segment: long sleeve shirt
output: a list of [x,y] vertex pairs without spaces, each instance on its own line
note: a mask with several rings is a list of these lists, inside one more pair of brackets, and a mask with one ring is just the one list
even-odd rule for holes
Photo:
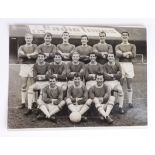
[[119,62],[132,62],[132,60],[135,56],[136,58],[136,46],[133,44],[129,44],[131,43],[125,44],[122,43],[117,45],[116,46],[115,48],[116,54],[118,50],[122,51],[122,53],[130,52],[133,54],[128,57],[130,58],[123,57],[123,55],[117,56],[119,58]]

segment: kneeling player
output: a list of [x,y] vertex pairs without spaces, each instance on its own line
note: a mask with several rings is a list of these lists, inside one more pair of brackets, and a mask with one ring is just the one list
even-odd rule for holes
[[[42,111],[46,118],[52,121],[55,121],[56,120],[55,115],[57,113],[61,110],[62,110],[63,106],[65,105],[65,101],[63,99],[63,93],[62,89],[58,86],[56,84],[56,77],[54,76],[50,77],[49,78],[49,85],[44,88],[43,87],[42,94],[42,98],[39,98],[37,102],[38,104],[38,108]],[[38,115],[38,119],[43,117],[40,115]]]
[[108,61],[105,65],[104,63],[103,70],[103,72],[105,80],[104,84],[108,86],[110,90],[115,90],[113,91],[117,92],[117,96],[119,105],[119,113],[124,114],[123,106],[124,94],[122,87],[120,83],[120,80],[122,76],[122,70],[120,65],[117,61],[116,63],[115,60],[114,54],[110,53],[112,54],[108,54],[108,58],[107,56]]
[[49,64],[43,60],[45,60],[45,54],[43,53],[39,53],[38,55],[37,62],[34,64],[33,69],[33,76],[35,83],[30,86],[28,90],[28,111],[24,114],[27,115],[31,114],[32,110],[32,104],[37,101],[36,100],[38,96],[39,95],[36,95],[38,91],[42,90],[44,87],[48,85],[48,81],[47,76],[48,68]]
[[85,86],[81,84],[81,79],[79,74],[77,72],[74,76],[74,85],[72,85],[72,86],[68,88],[67,95],[66,104],[67,102],[68,108],[71,112],[79,112],[84,120],[88,119],[86,118],[88,117],[83,116],[90,107],[90,106],[92,102],[92,100],[90,99],[88,99],[88,94],[87,90]]
[[89,98],[91,98],[92,99],[94,104],[98,111],[101,116],[100,118],[103,120],[106,120],[107,123],[111,124],[113,121],[110,116],[109,116],[114,104],[115,98],[106,85],[105,86],[103,82],[104,80],[103,75],[99,75],[99,73],[96,77],[96,85],[94,85],[94,86],[90,88],[89,93]]

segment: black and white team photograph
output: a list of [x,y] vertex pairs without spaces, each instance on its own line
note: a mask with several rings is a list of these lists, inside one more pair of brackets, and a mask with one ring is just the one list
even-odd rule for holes
[[89,25],[49,25],[23,24],[9,25],[9,78],[8,101],[8,129],[38,128],[78,127],[104,127],[127,126],[147,126],[147,51],[146,28],[141,25],[104,25],[104,23],[96,25],[93,24]]

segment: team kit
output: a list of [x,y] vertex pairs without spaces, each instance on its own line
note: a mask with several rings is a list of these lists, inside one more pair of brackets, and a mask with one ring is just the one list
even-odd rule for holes
[[[20,64],[21,90],[21,102],[18,107],[21,109],[28,108],[24,115],[28,116],[35,112],[38,120],[42,120],[44,119],[56,123],[58,118],[56,114],[64,109],[65,105],[68,109],[68,117],[71,122],[75,123],[79,123],[82,121],[89,121],[88,110],[94,107],[97,111],[97,117],[102,121],[108,124],[112,124],[114,120],[110,116],[115,104],[118,104],[118,113],[123,114],[125,113],[124,108],[124,95],[127,91],[128,108],[134,108],[132,100],[132,80],[134,76],[134,69],[132,59],[136,57],[136,45],[129,43],[129,32],[123,32],[121,34],[122,42],[114,47],[115,51],[114,53],[112,45],[106,43],[106,33],[102,30],[99,34],[99,42],[93,45],[93,47],[88,45],[89,39],[87,35],[81,35],[81,45],[75,47],[75,45],[69,43],[70,36],[69,32],[62,32],[62,43],[57,45],[52,44],[52,33],[44,33],[44,43],[39,45],[33,44],[33,35],[29,33],[25,35],[25,44],[20,46],[18,50],[18,60]],[[126,90],[123,89],[124,80],[126,80]]]

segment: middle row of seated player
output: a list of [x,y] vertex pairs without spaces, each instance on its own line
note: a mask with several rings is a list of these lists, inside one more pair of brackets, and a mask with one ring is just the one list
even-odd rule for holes
[[[123,107],[123,101],[124,97],[123,90],[120,84],[120,80],[122,76],[121,69],[121,68],[118,62],[115,62],[114,54],[108,54],[108,62],[104,65],[98,64],[96,61],[96,56],[94,52],[90,53],[90,60],[91,60],[88,64],[84,65],[83,63],[79,61],[79,53],[75,52],[74,52],[72,56],[72,61],[67,64],[67,66],[64,62],[63,64],[61,55],[58,53],[56,53],[54,58],[54,62],[53,62],[49,64],[45,61],[45,56],[43,53],[39,53],[37,61],[33,68],[34,76],[35,83],[29,87],[28,94],[28,109],[31,110],[32,106],[32,104],[35,100],[35,91],[40,90],[41,90],[49,84],[48,80],[47,82],[48,77],[53,76],[55,76],[57,80],[57,86],[60,86],[64,92],[66,91],[67,87],[69,89],[74,83],[74,81],[73,81],[75,73],[79,74],[82,80],[82,85],[85,85],[86,82],[86,89],[88,90],[93,86],[96,84],[96,75],[99,73],[103,75],[104,77],[104,84],[111,90],[116,90],[118,93],[118,100],[119,106],[121,111]],[[64,93],[64,98],[65,96],[66,98],[65,93]]]

